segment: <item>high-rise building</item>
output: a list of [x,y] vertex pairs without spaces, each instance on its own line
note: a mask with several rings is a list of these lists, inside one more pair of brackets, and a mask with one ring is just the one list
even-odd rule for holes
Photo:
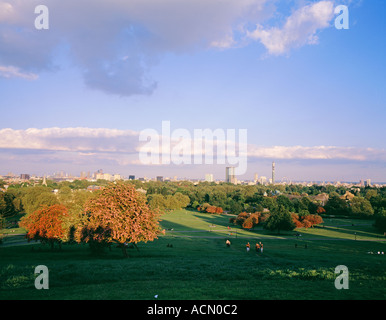
[[29,180],[30,179],[30,175],[28,174],[20,174],[20,179],[23,180]]
[[260,184],[265,185],[267,182],[267,178],[265,176],[261,176],[260,179]]
[[235,172],[235,168],[233,167],[226,167],[226,181],[227,183],[231,183],[235,184],[236,182]]
[[214,181],[213,176],[213,174],[205,174],[205,181],[208,182],[213,182]]
[[272,162],[272,184],[275,184],[275,162]]
[[254,175],[254,182],[257,183],[258,181],[258,175],[256,172]]
[[118,180],[122,180],[122,178],[120,174],[115,174],[112,176],[112,180],[117,181]]

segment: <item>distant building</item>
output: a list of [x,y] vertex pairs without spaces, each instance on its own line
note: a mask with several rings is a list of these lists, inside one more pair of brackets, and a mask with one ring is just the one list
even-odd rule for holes
[[129,175],[128,179],[131,180],[135,180],[135,175]]
[[118,174],[113,175],[108,173],[96,173],[95,175],[95,179],[98,180],[104,180],[111,181],[120,180],[121,178],[122,177]]
[[348,201],[350,201],[355,197],[354,194],[353,194],[348,191],[346,191],[346,193],[340,197],[342,199]]
[[226,180],[225,180],[227,183],[231,183],[235,184],[236,182],[235,172],[235,168],[233,167],[226,167]]
[[113,178],[114,181],[121,180],[122,180],[122,178],[120,174],[114,174],[112,178]]
[[256,172],[254,175],[254,182],[257,183],[258,181],[258,175]]
[[208,182],[213,182],[214,181],[213,174],[205,174],[205,181]]
[[91,185],[87,187],[87,190],[92,192],[93,191],[99,190],[103,188],[100,186],[95,185]]
[[30,175],[28,174],[20,174],[20,179],[23,180],[29,180],[30,179]]
[[158,181],[163,182],[164,178],[163,180],[163,176],[157,176],[156,179]]
[[327,202],[329,198],[329,195],[325,193],[320,193],[322,194],[319,194],[314,197],[314,201],[321,205],[322,206],[324,206]]

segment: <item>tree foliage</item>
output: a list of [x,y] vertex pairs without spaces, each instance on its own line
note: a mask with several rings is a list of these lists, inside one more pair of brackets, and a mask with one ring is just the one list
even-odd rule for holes
[[296,226],[289,211],[284,208],[283,206],[279,206],[278,209],[274,210],[266,221],[264,225],[264,228],[274,232],[276,229],[279,234],[281,230],[285,231],[289,231],[294,230]]
[[302,216],[303,215],[292,213],[291,215],[294,223],[296,226],[296,228],[303,228],[301,227],[307,228],[312,227],[315,225],[317,225],[323,223],[323,221],[322,217],[316,214],[310,214]]
[[24,194],[22,198],[22,202],[24,210],[28,214],[32,213],[38,209],[42,206],[49,206],[59,204],[59,201],[50,188],[42,186],[38,186],[34,187],[29,187],[25,189]]
[[45,206],[22,218],[22,219],[19,225],[27,230],[26,236],[29,241],[34,240],[39,240],[42,242],[48,242],[53,249],[54,243],[60,243],[62,239],[65,234],[65,229],[63,228],[63,224],[64,220],[67,215],[67,208],[62,205],[53,205],[51,206]]
[[133,185],[128,183],[118,182],[120,183],[113,183],[104,188],[98,197],[88,200],[85,205],[84,211],[88,218],[79,230],[79,240],[88,243],[117,243],[122,246],[124,254],[126,255],[126,244],[131,243],[153,241],[160,232],[159,221],[158,223],[159,214],[157,210],[150,209],[146,201],[146,196],[137,191]]
[[374,211],[371,205],[370,201],[365,198],[361,197],[354,197],[351,201],[351,209],[353,214],[363,216],[372,216],[374,213]]

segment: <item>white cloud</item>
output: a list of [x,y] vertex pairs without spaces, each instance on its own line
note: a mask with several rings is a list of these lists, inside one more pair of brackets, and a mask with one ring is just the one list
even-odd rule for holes
[[[0,149],[23,150],[28,153],[30,150],[53,151],[51,152],[60,151],[70,152],[77,156],[85,158],[93,157],[106,158],[112,160],[116,157],[120,159],[125,159],[129,155],[134,156],[133,163],[138,160],[138,153],[142,144],[139,140],[140,133],[130,130],[123,130],[99,128],[46,128],[42,129],[32,128],[24,130],[16,130],[8,128],[0,130]],[[250,144],[248,147],[248,159],[292,159],[315,160],[343,160],[360,162],[363,161],[386,161],[386,150],[381,149],[349,147],[327,146],[314,146],[310,147],[300,146],[259,146]],[[194,143],[193,134],[186,143],[191,147]],[[217,144],[216,139],[213,142],[207,141],[210,148]],[[171,149],[181,141],[172,141]],[[153,150],[161,153],[162,149]]]
[[[52,62],[52,54],[57,46],[64,43],[68,44],[72,61],[82,72],[85,83],[91,88],[119,95],[150,94],[157,88],[157,82],[151,78],[150,70],[166,52],[183,53],[214,46],[223,48],[233,45],[233,31],[245,23],[258,20],[264,10],[264,5],[267,0],[210,0],[130,0],[117,0],[109,1],[101,0],[65,1],[31,0],[27,1],[17,0],[12,1],[12,5],[6,0],[0,0],[0,65],[12,66],[22,74],[47,70],[53,70]],[[46,5],[49,10],[49,30],[39,31],[34,28],[34,8],[38,5]]]
[[329,27],[334,13],[334,5],[333,1],[319,1],[319,2],[305,6],[295,11],[292,15],[288,17],[283,27],[279,28],[275,27],[264,29],[262,25],[258,24],[255,30],[247,33],[247,36],[255,40],[259,40],[266,48],[269,54],[276,55],[281,55],[286,53],[293,48],[296,48],[308,44],[318,44],[318,39],[317,32],[322,29]]
[[8,18],[13,15],[13,7],[10,3],[6,2],[0,2],[0,22],[4,22],[7,21]]
[[348,147],[326,146],[314,146],[310,147],[300,146],[278,146],[262,147],[250,145],[248,148],[248,156],[251,158],[285,159],[321,160],[337,160],[360,161],[386,161],[386,150],[381,149],[363,148]]
[[16,130],[8,128],[0,130],[0,148],[7,149],[26,149],[39,150],[66,151],[87,153],[92,152],[117,152],[134,153],[136,144],[138,143],[138,138],[136,133],[130,130],[124,130],[97,128],[81,128],[46,128],[42,129],[32,128],[24,130]]
[[0,77],[7,78],[22,78],[28,80],[34,80],[38,79],[38,75],[33,73],[29,73],[21,72],[19,68],[12,66],[1,66],[0,64]]
[[[0,65],[8,67],[9,71],[0,71],[0,76],[17,76],[27,79],[33,78],[40,72],[46,70],[56,71],[52,56],[59,45],[66,44],[69,49],[68,57],[82,72],[85,84],[91,88],[118,95],[151,94],[157,87],[157,81],[151,78],[151,69],[166,52],[184,53],[211,48],[224,49],[246,45],[246,39],[253,39],[261,42],[267,49],[270,54],[277,55],[284,54],[292,48],[317,43],[318,39],[317,32],[329,26],[333,13],[333,1],[321,1],[302,7],[289,16],[282,28],[261,26],[265,21],[275,15],[277,1],[259,0],[137,0],[85,0],[81,1],[17,0],[0,0]],[[34,8],[38,5],[46,5],[49,10],[49,30],[42,31],[34,29]],[[253,31],[247,31],[252,26],[257,26]]]

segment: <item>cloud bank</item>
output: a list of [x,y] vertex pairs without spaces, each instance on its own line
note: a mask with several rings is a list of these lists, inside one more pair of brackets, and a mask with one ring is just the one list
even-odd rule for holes
[[[143,143],[139,141],[140,132],[128,130],[123,130],[99,128],[81,128],[48,128],[40,129],[32,128],[24,130],[16,130],[8,128],[0,130],[0,148],[4,151],[11,151],[15,154],[23,155],[40,151],[43,156],[51,157],[56,152],[68,152],[74,158],[68,158],[69,161],[79,158],[93,156],[100,158],[106,157],[111,160],[123,161],[129,155],[131,156],[130,164],[139,164],[138,159],[138,155],[140,148]],[[248,144],[248,159],[276,159],[289,160],[293,159],[308,160],[342,160],[358,162],[373,161],[386,161],[386,150],[381,149],[349,147],[327,146],[273,146],[267,147]],[[177,140],[171,143],[181,143],[182,142]],[[190,141],[191,146],[195,141]],[[214,146],[214,144],[208,146]]]
[[[283,27],[263,27],[263,23],[275,14],[275,4],[279,1],[257,0],[162,0],[110,0],[55,1],[43,0],[0,0],[0,76],[8,78],[13,77],[35,80],[40,72],[58,70],[53,54],[58,47],[65,45],[69,51],[68,57],[79,69],[88,87],[117,95],[126,96],[137,94],[149,95],[157,88],[157,81],[151,77],[151,69],[167,53],[183,54],[211,48],[225,49],[238,46],[247,45],[248,41],[259,41],[265,46],[269,54],[277,55],[287,53],[291,48],[317,43],[317,32],[329,26],[332,15],[332,1],[321,1],[299,8],[288,17]],[[36,16],[34,10],[37,5],[46,5],[49,10],[49,30],[35,30],[34,23]]]

